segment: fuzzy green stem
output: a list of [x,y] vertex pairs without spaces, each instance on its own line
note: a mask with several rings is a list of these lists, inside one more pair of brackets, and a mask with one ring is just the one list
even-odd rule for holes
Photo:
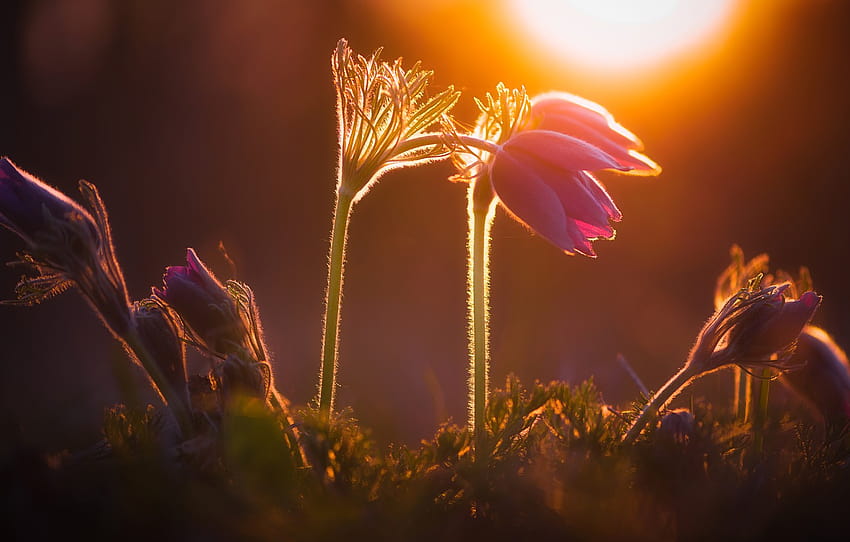
[[475,450],[479,454],[484,453],[486,438],[485,416],[488,393],[489,351],[489,252],[490,231],[496,202],[493,198],[485,204],[476,200],[475,183],[471,183],[469,190],[468,212],[469,216],[469,238],[468,242],[469,258],[468,265],[470,344],[469,412]]
[[329,256],[328,283],[326,293],[322,355],[319,389],[319,410],[325,417],[329,417],[334,406],[341,299],[348,224],[354,196],[343,190],[338,190],[334,213]]
[[735,377],[735,389],[734,408],[736,412],[736,417],[738,421],[742,423],[746,422],[749,416],[751,393],[751,376],[739,367],[737,365],[734,369]]
[[753,415],[753,439],[755,452],[760,455],[764,449],[764,431],[767,419],[769,402],[770,379],[771,375],[771,370],[766,368],[762,370],[761,378],[758,383],[757,392],[757,407]]
[[699,371],[695,369],[693,363],[688,363],[665,384],[662,388],[658,390],[641,412],[637,419],[632,424],[623,439],[623,444],[630,444],[635,440],[651,417],[655,416],[687,383],[699,375]]
[[183,434],[184,439],[192,438],[194,432],[190,414],[187,410],[183,398],[179,396],[165,377],[133,324],[122,338],[129,349],[149,375],[168,406],[174,414],[177,422]]

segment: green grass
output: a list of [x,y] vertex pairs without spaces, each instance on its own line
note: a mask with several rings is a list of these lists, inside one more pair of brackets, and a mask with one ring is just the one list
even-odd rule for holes
[[622,413],[605,404],[591,380],[574,387],[561,382],[525,387],[510,377],[504,388],[493,392],[487,412],[488,447],[477,461],[472,454],[468,429],[445,424],[418,447],[378,447],[348,411],[328,421],[313,409],[292,412],[308,466],[299,466],[298,455],[287,438],[285,415],[276,416],[257,401],[234,401],[215,429],[174,447],[167,424],[152,408],[136,412],[120,405],[106,412],[103,453],[76,458],[68,454],[51,458],[6,444],[2,462],[8,523],[18,539],[60,538],[79,533],[91,539],[222,540],[440,540],[691,540],[814,539],[840,535],[844,529],[843,514],[850,502],[850,439],[845,432],[826,440],[821,429],[786,417],[766,421],[762,452],[754,444],[751,427],[735,421],[734,412],[706,403],[695,403],[693,431],[672,432],[653,423],[632,446],[621,445],[621,438],[640,403]]

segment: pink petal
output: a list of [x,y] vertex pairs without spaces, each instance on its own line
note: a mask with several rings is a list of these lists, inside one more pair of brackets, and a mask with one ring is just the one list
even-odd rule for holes
[[[636,136],[614,120],[613,116],[599,104],[574,95],[562,92],[550,92],[532,98],[531,118],[548,123],[548,117],[555,116],[562,118],[571,118],[595,130],[616,144],[627,149],[639,150],[643,148],[643,144]],[[557,120],[552,119],[552,123],[557,127]],[[562,130],[555,128],[543,128],[558,131]]]
[[594,145],[577,138],[555,132],[540,130],[533,130],[519,133],[508,140],[503,146],[504,150],[513,154],[524,153],[534,160],[547,162],[566,170],[587,170],[591,171],[609,169],[627,170],[631,167],[621,165],[611,156]]
[[553,131],[580,139],[600,149],[615,159],[621,169],[631,169],[630,175],[656,175],[660,173],[660,167],[648,157],[618,143],[593,127],[585,124],[574,118],[559,114],[551,114],[542,118],[540,122],[534,124],[534,129],[548,131]]
[[582,172],[560,168],[537,156],[531,156],[525,153],[518,153],[505,150],[504,154],[512,156],[525,168],[527,176],[532,175],[536,177],[551,188],[557,196],[567,216],[584,222],[602,227],[607,226],[610,212],[607,208],[614,204],[607,195],[600,201],[597,193],[590,190],[587,186]]
[[583,236],[588,239],[612,239],[615,234],[614,228],[609,225],[601,226],[602,225],[591,224],[577,220],[574,220],[576,226]]
[[579,172],[578,177],[586,189],[594,198],[606,211],[610,220],[619,221],[622,219],[622,214],[602,184],[594,176],[587,172]]
[[525,165],[504,151],[495,154],[491,167],[491,179],[494,190],[505,208],[519,221],[566,252],[573,253],[577,248],[577,243],[567,230],[567,217],[556,193],[536,175],[531,172]]

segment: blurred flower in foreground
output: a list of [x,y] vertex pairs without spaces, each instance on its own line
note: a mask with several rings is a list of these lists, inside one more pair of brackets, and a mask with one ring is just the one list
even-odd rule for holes
[[657,437],[662,440],[679,444],[683,444],[689,441],[694,435],[696,422],[694,415],[689,411],[685,409],[674,409],[667,412],[661,419],[660,426],[657,433]]
[[544,94],[529,100],[522,90],[509,90],[500,84],[495,97],[488,94],[487,103],[479,102],[482,113],[473,136],[496,144],[491,153],[477,154],[468,147],[474,146],[465,138],[459,143],[469,151],[458,160],[462,171],[456,178],[474,180],[477,185],[475,195],[478,207],[483,207],[496,197],[513,217],[567,253],[596,256],[590,242],[597,239],[612,239],[615,233],[608,221],[619,221],[623,216],[601,183],[589,171],[614,170],[634,175],[657,175],[661,168],[647,157],[637,152],[643,145],[636,137],[615,122],[611,114],[597,104],[566,93],[555,92]]
[[85,209],[60,192],[40,181],[4,157],[0,161],[0,224],[18,235],[28,245],[19,263],[35,270],[37,277],[23,277],[16,288],[18,301],[4,303],[36,304],[75,285],[113,333],[119,336],[125,335],[130,326],[129,300],[123,276],[115,256],[106,211],[95,185],[80,181],[80,190],[89,209]]
[[797,299],[786,300],[785,295],[791,285],[787,283],[759,288],[760,277],[750,282],[749,286],[728,299],[705,324],[683,368],[666,383],[652,398],[632,425],[624,438],[625,443],[633,441],[648,420],[686,385],[697,378],[726,366],[734,364],[751,369],[759,368],[794,369],[792,356],[798,336],[811,319],[820,303],[821,297],[813,292],[806,292]]
[[796,392],[822,416],[829,431],[842,430],[850,420],[850,365],[846,354],[823,329],[810,325],[805,327],[798,340],[797,348],[791,361],[801,366],[798,370],[790,371],[782,375],[781,382]]

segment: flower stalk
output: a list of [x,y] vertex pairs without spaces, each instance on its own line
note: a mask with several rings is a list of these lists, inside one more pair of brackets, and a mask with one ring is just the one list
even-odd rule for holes
[[450,157],[441,133],[426,132],[430,127],[443,121],[460,96],[451,86],[432,96],[426,95],[433,73],[423,69],[418,62],[409,69],[402,68],[401,58],[389,63],[380,60],[380,49],[368,59],[351,51],[345,40],[340,40],[330,61],[337,93],[337,110],[340,157],[337,173],[336,197],[330,243],[318,398],[319,412],[329,417],[334,408],[344,266],[348,225],[353,204],[364,196],[383,174],[394,169],[425,164]]
[[336,380],[341,299],[342,295],[345,256],[347,241],[347,230],[353,202],[353,196],[338,190],[335,205],[329,255],[328,282],[326,292],[321,372],[320,377],[319,410],[325,417],[333,412]]
[[469,238],[468,243],[469,258],[468,267],[468,280],[470,340],[469,345],[470,353],[469,416],[476,450],[483,450],[486,437],[485,416],[489,385],[489,263],[490,233],[497,201],[490,195],[482,197],[478,194],[480,185],[473,180],[468,189]]
[[590,241],[615,236],[609,220],[620,220],[621,214],[602,185],[588,171],[615,170],[633,174],[654,175],[661,171],[656,164],[638,152],[642,147],[638,139],[615,122],[610,114],[599,105],[569,94],[551,93],[530,99],[524,89],[510,89],[500,83],[494,92],[477,101],[480,115],[472,134],[460,134],[449,128],[447,138],[452,144],[457,174],[452,179],[468,182],[468,257],[469,387],[469,423],[478,456],[486,454],[485,410],[487,405],[489,358],[489,253],[490,231],[496,206],[501,203],[509,215],[568,254],[595,255]]
[[[794,351],[797,338],[820,304],[821,298],[812,292],[805,292],[799,299],[786,301],[785,295],[791,284],[786,283],[759,289],[762,276],[757,276],[747,287],[728,299],[711,317],[701,331],[685,365],[656,393],[634,421],[623,437],[623,444],[630,444],[636,439],[650,419],[692,381],[704,375],[733,364],[752,369],[760,369],[766,371],[770,369],[787,370],[793,367],[789,362]],[[766,391],[760,399],[766,400]]]
[[764,450],[764,432],[768,414],[770,385],[772,379],[770,369],[764,368],[758,380],[756,409],[753,418],[753,443],[756,454],[761,454]]

